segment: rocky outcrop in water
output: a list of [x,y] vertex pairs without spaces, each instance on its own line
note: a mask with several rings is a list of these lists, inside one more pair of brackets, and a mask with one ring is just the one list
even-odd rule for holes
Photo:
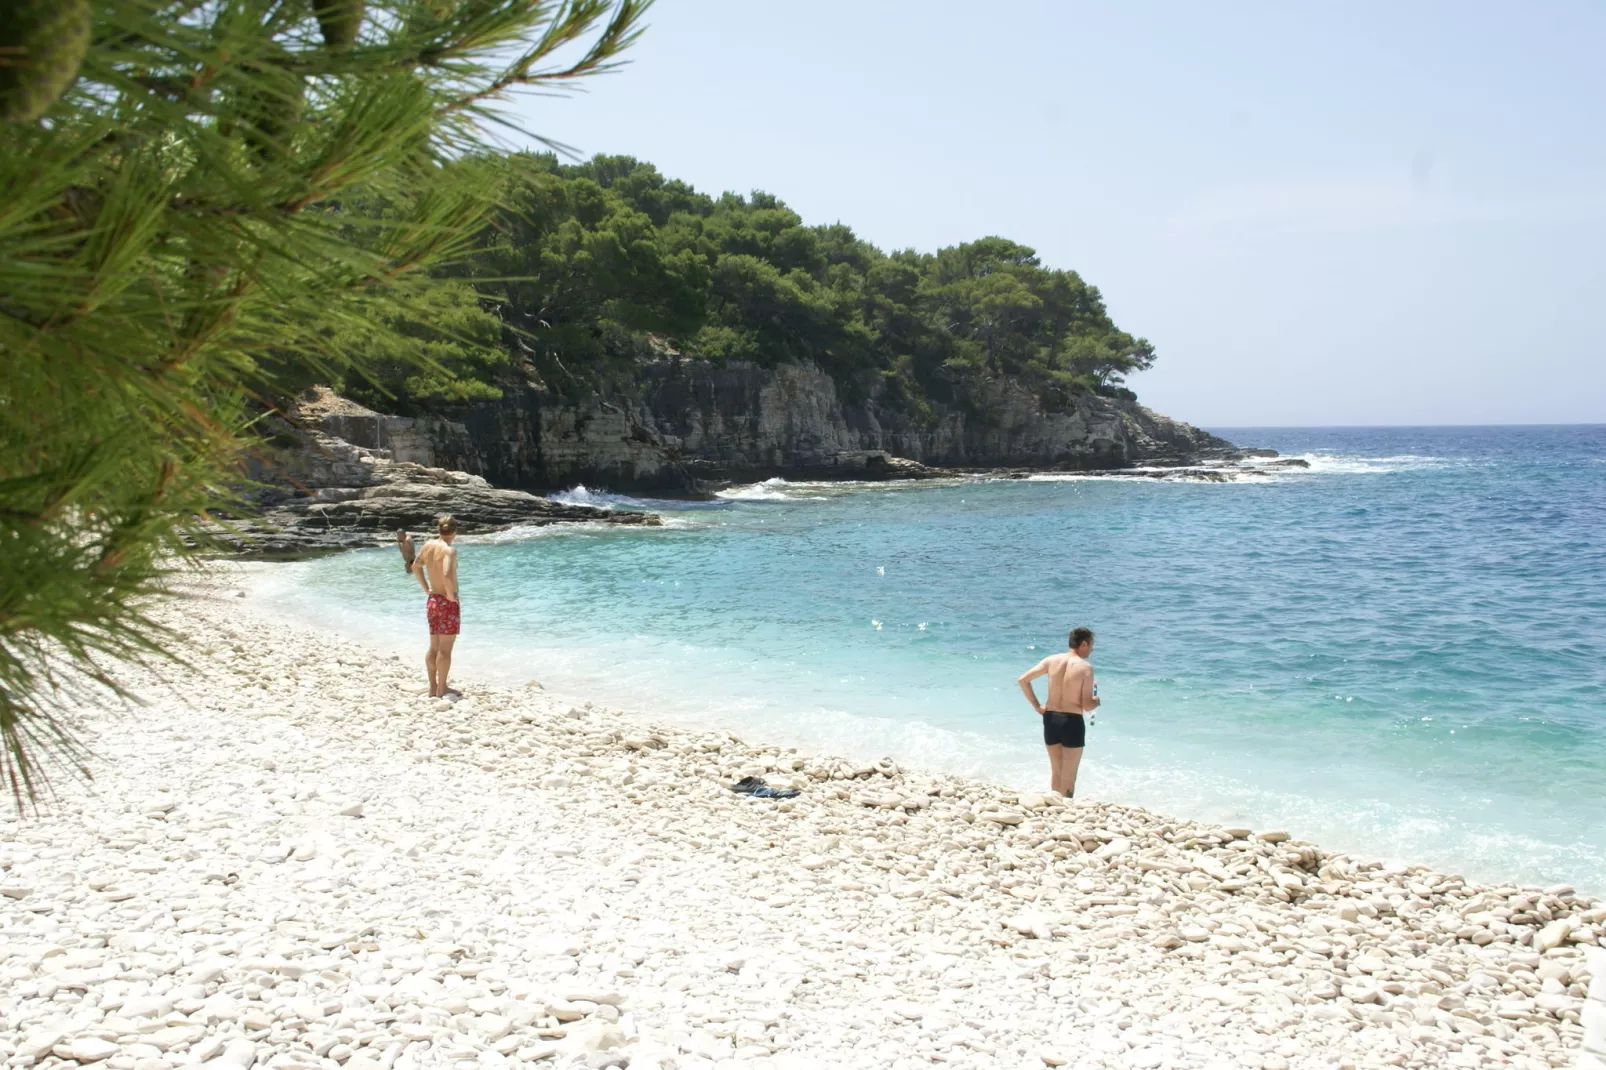
[[[432,534],[438,515],[452,513],[465,535],[516,526],[588,521],[630,525],[658,525],[656,515],[558,503],[521,491],[493,487],[481,476],[395,459],[383,452],[365,449],[323,432],[298,430],[281,433],[274,453],[253,463],[251,475],[259,486],[259,515],[232,521],[225,540],[239,551],[267,555],[290,555],[370,546],[389,539],[397,528]],[[347,403],[346,411],[365,412]]]
[[447,416],[395,417],[361,410],[317,414],[318,427],[331,434],[399,458],[481,474],[494,485],[549,489],[584,484],[627,490],[694,492],[703,484],[769,478],[905,478],[921,475],[919,466],[952,469],[1020,468],[1087,471],[1144,466],[1177,466],[1244,456],[1232,443],[1129,401],[1099,396],[1079,397],[1063,411],[1047,411],[1027,388],[1012,379],[991,380],[974,391],[964,407],[939,407],[917,418],[896,406],[876,382],[859,399],[846,399],[832,376],[809,362],[769,367],[666,359],[642,365],[634,391],[577,402],[557,396],[532,380],[509,381],[502,400],[473,406]]

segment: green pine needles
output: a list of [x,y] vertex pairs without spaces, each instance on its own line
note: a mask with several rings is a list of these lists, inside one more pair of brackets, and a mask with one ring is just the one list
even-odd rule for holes
[[[944,409],[981,413],[1004,382],[1029,391],[1049,411],[1065,411],[1088,393],[1131,398],[1124,376],[1153,366],[1155,347],[1115,325],[1099,290],[1073,271],[1045,266],[1033,249],[1002,237],[986,237],[930,252],[879,249],[842,222],[813,226],[768,192],[710,196],[632,157],[603,155],[569,165],[550,152],[479,156],[458,164],[497,193],[498,207],[473,250],[445,272],[413,281],[419,293],[382,337],[331,328],[343,349],[370,354],[364,376],[329,383],[342,393],[391,413],[440,412],[499,395],[503,386],[534,383],[569,397],[631,392],[641,385],[641,364],[668,358],[767,365],[808,360],[827,372],[847,399],[875,397],[877,405],[930,425]],[[438,369],[421,375],[411,353],[428,348]]]
[[[495,195],[455,161],[486,150],[499,103],[522,86],[557,86],[609,70],[638,35],[646,0],[21,0],[0,15],[0,738],[0,771],[18,802],[37,797],[52,766],[83,757],[59,711],[80,692],[119,691],[114,665],[181,654],[148,612],[206,536],[208,517],[236,506],[243,461],[255,441],[253,402],[305,382],[365,373],[334,341],[345,331],[376,335],[398,320],[412,281],[464,254],[481,229]],[[429,348],[402,342],[380,349],[431,374]]]

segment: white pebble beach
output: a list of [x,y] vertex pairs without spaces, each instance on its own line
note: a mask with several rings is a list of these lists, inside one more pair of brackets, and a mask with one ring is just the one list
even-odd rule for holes
[[[1586,952],[1606,938],[1606,906],[1565,886],[1482,885],[1423,867],[1385,867],[1266,830],[1231,829],[1096,801],[1067,802],[1001,785],[772,747],[721,732],[673,728],[540,689],[454,680],[466,695],[455,703],[423,697],[422,664],[257,614],[227,567],[158,614],[187,638],[190,667],[124,673],[143,705],[101,702],[76,712],[94,782],[59,777],[39,813],[6,813],[0,841],[0,1058],[10,1067],[98,1064],[111,1070],[459,1067],[801,1068],[1016,1067],[1159,1068],[1566,1067],[1585,1064],[1585,1023],[1606,1021],[1606,977],[1592,983]],[[747,774],[802,793],[784,801],[737,796],[728,786]]]

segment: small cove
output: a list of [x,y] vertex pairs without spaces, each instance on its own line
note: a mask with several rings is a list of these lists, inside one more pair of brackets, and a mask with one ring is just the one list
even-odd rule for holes
[[[1606,427],[1226,430],[1227,437],[1309,459],[1312,469],[1218,485],[1068,477],[929,485],[759,483],[707,503],[648,502],[669,521],[657,531],[564,527],[464,541],[462,673],[509,681],[538,678],[550,688],[665,720],[723,726],[745,737],[868,758],[887,753],[905,762],[1038,788],[1045,772],[1034,718],[1013,679],[1083,622],[1098,630],[1097,663],[1105,706],[1091,735],[1082,788],[1088,794],[1203,819],[1286,828],[1335,849],[1465,873],[1606,891],[1606,457]],[[266,607],[411,655],[423,632],[421,601],[390,550],[372,550],[268,569],[257,594]],[[630,500],[575,491],[571,496],[630,504]]]

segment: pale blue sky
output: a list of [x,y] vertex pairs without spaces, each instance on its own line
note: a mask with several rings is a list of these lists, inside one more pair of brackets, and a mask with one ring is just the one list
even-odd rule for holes
[[1606,4],[1544,3],[1003,2],[989,5],[938,0],[658,0],[629,66],[571,99],[529,98],[518,105],[519,121],[580,151],[636,155],[708,192],[769,190],[811,222],[844,222],[881,247],[930,249],[994,233],[1034,246],[1047,265],[1075,269],[1101,289],[1119,325],[1157,344],[1157,368],[1132,380],[1143,401],[1178,418],[1215,426],[1606,421],[1606,363],[1600,322],[1606,299]]

